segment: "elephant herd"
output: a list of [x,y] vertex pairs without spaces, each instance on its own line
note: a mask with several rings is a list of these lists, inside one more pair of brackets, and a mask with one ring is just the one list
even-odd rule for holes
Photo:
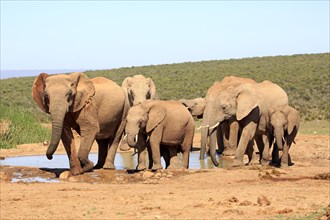
[[[288,97],[285,91],[276,84],[269,81],[258,83],[251,79],[231,76],[225,77],[220,81],[216,82],[208,89],[205,98],[187,99],[165,101],[158,99],[155,85],[152,79],[139,75],[128,77],[124,80],[121,87],[113,81],[103,77],[98,77],[90,79],[83,73],[77,73],[67,74],[62,74],[50,76],[43,72],[35,79],[32,89],[32,96],[40,108],[51,116],[52,126],[52,135],[46,154],[47,158],[51,159],[61,139],[67,153],[72,175],[78,175],[96,168],[115,169],[114,160],[119,144],[121,150],[127,150],[134,146],[138,153],[138,161],[137,170],[151,169],[155,170],[162,169],[161,156],[165,159],[166,168],[177,168],[179,163],[178,156],[179,151],[183,156],[181,166],[187,169],[189,165],[189,155],[192,147],[195,130],[195,125],[193,117],[202,118],[200,159],[203,160],[208,152],[214,165],[218,166],[216,155],[216,145],[220,154],[234,156],[234,166],[244,165],[243,160],[244,153],[248,155],[250,162],[255,156],[254,142],[261,156],[257,159],[263,166],[272,163],[286,167],[291,164],[289,149],[298,131],[300,119],[298,111],[288,105]],[[98,160],[96,166],[88,158],[92,145],[95,139],[98,145]],[[75,142],[72,130],[76,131],[80,136],[80,148],[76,151]],[[149,163],[147,168],[146,159],[148,155]],[[273,149],[271,159],[269,149]],[[282,151],[281,158],[278,151]]]

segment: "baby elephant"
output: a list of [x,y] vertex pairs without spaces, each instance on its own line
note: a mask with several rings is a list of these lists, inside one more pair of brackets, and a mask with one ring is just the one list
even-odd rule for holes
[[[275,141],[272,155],[272,159],[273,163],[279,163],[279,159],[278,150],[282,150],[283,151],[281,159],[281,166],[285,167],[290,165],[291,163],[289,152],[289,149],[292,143],[293,143],[298,131],[300,122],[300,116],[298,111],[292,107],[288,106],[278,107],[269,109],[268,114],[269,118],[269,122],[268,131],[270,139],[271,144],[275,138]],[[263,149],[267,150],[267,146]],[[267,153],[262,155],[268,155],[267,151]]]
[[130,147],[138,147],[138,164],[137,169],[140,170],[146,169],[146,156],[147,138],[150,145],[153,163],[152,169],[154,170],[163,169],[160,159],[160,146],[165,147],[168,149],[170,156],[170,166],[167,168],[174,168],[176,162],[178,161],[177,156],[178,147],[183,154],[182,168],[188,168],[189,164],[189,154],[192,146],[195,128],[194,121],[190,113],[180,102],[175,101],[148,100],[130,108],[127,117],[127,122],[125,130],[127,135],[127,141]]

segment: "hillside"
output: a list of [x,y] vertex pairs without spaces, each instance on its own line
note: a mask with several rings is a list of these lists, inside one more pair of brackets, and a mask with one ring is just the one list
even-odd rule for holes
[[[103,76],[111,79],[121,85],[124,78],[128,76],[132,76],[136,74],[142,74],[153,79],[155,83],[159,97],[166,100],[173,99],[203,97],[208,89],[215,81],[219,81],[225,76],[232,75],[252,78],[258,82],[265,80],[269,80],[278,84],[288,93],[290,104],[299,110],[302,116],[303,120],[326,119],[330,119],[329,111],[330,107],[329,99],[330,95],[330,53],[323,53],[321,54],[310,54],[286,56],[265,57],[195,62],[190,62],[175,64],[157,65],[106,70],[87,71],[85,72],[90,78],[99,76]],[[13,112],[22,111],[27,114],[32,115],[40,122],[45,122],[49,121],[49,117],[39,109],[32,99],[31,94],[31,88],[35,77],[24,77],[0,80],[0,93],[1,97],[0,112],[0,119],[8,117],[8,112]]]

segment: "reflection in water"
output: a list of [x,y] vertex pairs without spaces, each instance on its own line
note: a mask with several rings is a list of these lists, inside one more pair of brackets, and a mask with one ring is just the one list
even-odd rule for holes
[[[45,155],[39,155],[37,156],[31,156],[9,157],[0,161],[0,165],[23,166],[39,167],[56,168],[69,168],[69,164],[67,155],[54,155],[52,160],[48,160]],[[137,165],[137,153],[133,157],[132,152],[120,152],[116,154],[115,165],[118,170],[129,169],[135,169]],[[199,160],[199,151],[195,151],[190,153],[189,164],[189,169],[209,169],[214,168],[213,164],[209,156],[203,160]],[[227,158],[219,157],[218,159],[220,168],[223,168],[231,166],[232,160]],[[91,153],[88,158],[96,164],[97,160],[97,153]],[[182,154],[179,154],[179,161],[181,162],[182,158]],[[165,163],[162,158],[162,164],[165,168]]]

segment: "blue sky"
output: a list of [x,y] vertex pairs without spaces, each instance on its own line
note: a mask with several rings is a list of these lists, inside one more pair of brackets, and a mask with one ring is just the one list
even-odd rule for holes
[[40,70],[61,69],[106,69],[156,64],[175,63],[190,61],[217,60],[235,58],[329,52],[329,1],[152,1],[5,1],[1,0],[1,70],[19,70],[36,69]]

